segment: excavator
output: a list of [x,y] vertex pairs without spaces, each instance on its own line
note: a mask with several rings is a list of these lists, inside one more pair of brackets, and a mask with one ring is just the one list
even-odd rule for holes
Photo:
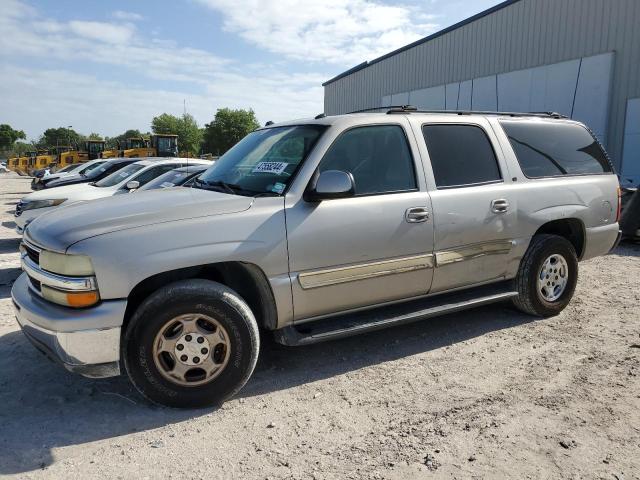
[[[173,134],[155,134],[150,136],[150,140],[146,140],[142,138],[130,139],[127,140],[128,148],[123,150],[121,156],[129,158],[140,157],[175,157],[178,153],[177,140],[178,136]],[[132,139],[136,143],[130,142]]]
[[73,150],[61,153],[59,157],[57,168],[60,169],[72,164],[86,162],[94,159],[101,158],[102,153],[104,152],[105,142],[104,140],[89,140],[85,142],[85,150],[83,151]]

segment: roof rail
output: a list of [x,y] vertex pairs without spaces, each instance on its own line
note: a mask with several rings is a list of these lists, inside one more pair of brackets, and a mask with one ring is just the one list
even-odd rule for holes
[[383,110],[381,111],[387,110],[386,114],[391,110],[397,109],[398,112],[403,111],[416,111],[417,109],[416,107],[409,105],[394,105],[390,106],[386,106],[372,107],[358,110],[349,112],[346,114],[364,113],[369,112],[373,112],[379,110]]
[[423,110],[411,105],[392,105],[394,106],[373,107],[349,112],[346,114],[364,113],[368,112],[383,111],[388,114],[407,113],[424,113],[441,114],[464,115],[495,115],[517,117],[536,117],[560,119],[570,118],[557,112],[514,112],[492,111],[458,110]]
[[387,110],[386,114],[405,113],[424,113],[443,114],[466,115],[493,115],[517,117],[538,117],[560,119],[565,119],[569,117],[556,112],[514,112],[492,111],[457,110],[420,110],[413,106],[405,105],[406,106],[395,107],[391,107]]

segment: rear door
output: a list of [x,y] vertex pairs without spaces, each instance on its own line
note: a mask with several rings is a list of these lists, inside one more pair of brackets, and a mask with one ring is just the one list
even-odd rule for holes
[[432,292],[492,282],[504,278],[513,259],[513,248],[516,239],[517,211],[516,199],[510,190],[511,179],[498,142],[488,121],[481,117],[472,117],[464,123],[450,121],[452,116],[444,116],[442,121],[412,121],[416,135],[425,140],[420,147],[425,148],[423,158],[428,159],[425,165],[433,208],[435,266]]

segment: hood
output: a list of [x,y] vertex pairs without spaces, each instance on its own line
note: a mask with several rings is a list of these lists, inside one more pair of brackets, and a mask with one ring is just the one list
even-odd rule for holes
[[22,200],[26,202],[30,201],[41,200],[67,198],[74,196],[79,192],[89,189],[97,188],[84,183],[81,184],[77,184],[58,187],[45,189],[36,191],[25,196]]
[[[25,236],[38,245],[56,251],[63,252],[71,245],[79,241],[102,234],[160,223],[169,222],[192,218],[241,212],[251,208],[253,198],[197,189],[177,187],[169,189],[153,190],[133,195],[120,195],[56,209],[39,217],[28,225]],[[176,234],[180,233],[177,226]]]
[[67,174],[58,178],[54,178],[46,184],[47,188],[54,188],[60,186],[80,183],[92,181],[88,178],[79,174],[75,174],[71,173],[72,174]]

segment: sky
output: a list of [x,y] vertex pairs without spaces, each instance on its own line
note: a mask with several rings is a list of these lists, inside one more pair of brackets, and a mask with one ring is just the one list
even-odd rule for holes
[[180,116],[185,108],[202,126],[212,120],[218,108],[253,108],[260,123],[315,116],[323,110],[323,82],[344,71],[435,32],[499,3],[499,0],[181,0],[39,0],[1,0],[0,15],[0,122],[25,131],[29,140],[38,138],[47,127],[71,126],[82,134],[118,135],[131,128],[149,132],[151,119],[164,112]]

